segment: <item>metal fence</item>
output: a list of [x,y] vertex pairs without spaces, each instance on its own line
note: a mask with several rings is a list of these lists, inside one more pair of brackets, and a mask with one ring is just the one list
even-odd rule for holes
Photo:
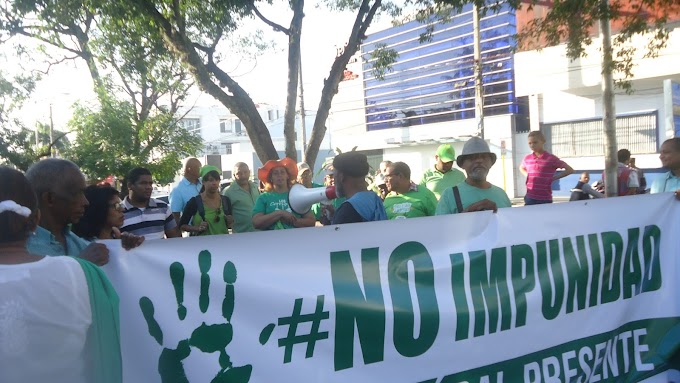
[[[577,121],[541,124],[541,130],[546,137],[547,146],[552,153],[559,157],[571,157],[600,156],[604,155],[604,132],[602,119],[578,120]],[[618,148],[626,148],[633,154],[641,154],[656,153],[658,149],[658,112],[654,112],[616,117],[616,130]]]

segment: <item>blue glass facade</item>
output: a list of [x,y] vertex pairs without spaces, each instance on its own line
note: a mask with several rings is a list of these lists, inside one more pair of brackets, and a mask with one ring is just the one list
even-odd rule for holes
[[[373,61],[363,63],[365,110],[368,131],[473,118],[475,117],[472,6],[468,4],[459,14],[451,17],[447,22],[433,21],[430,25],[434,28],[430,41],[420,43],[419,38],[426,30],[428,24],[415,21],[368,36],[361,48],[363,57],[370,58],[375,48],[384,47],[395,50],[398,54],[396,62],[381,81],[372,74]],[[497,13],[490,12],[480,20],[481,44],[483,68],[484,112],[486,116],[505,114],[526,114],[526,103],[518,102],[514,92],[513,63],[514,36],[516,29],[514,12],[507,5]]]

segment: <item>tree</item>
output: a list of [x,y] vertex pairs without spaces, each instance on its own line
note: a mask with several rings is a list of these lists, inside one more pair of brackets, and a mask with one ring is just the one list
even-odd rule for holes
[[[628,43],[635,36],[646,36],[649,42],[644,57],[656,57],[661,49],[665,46],[669,35],[668,16],[680,12],[680,4],[675,0],[586,0],[580,1],[556,2],[544,17],[532,20],[519,35],[520,44],[531,46],[542,40],[547,45],[555,45],[566,42],[567,57],[573,60],[584,56],[586,47],[593,43],[591,33],[599,23],[602,41],[602,62],[601,66],[603,98],[603,117],[605,140],[605,195],[610,196],[617,196],[617,166],[616,115],[614,107],[614,83],[629,93],[633,91],[631,81],[633,75],[635,48]],[[611,24],[620,25],[620,31],[612,40],[611,31]],[[612,79],[618,74],[618,81]]]
[[[586,47],[593,43],[592,34],[598,24],[603,34],[602,58],[603,94],[603,117],[605,140],[605,170],[606,196],[617,196],[617,152],[613,87],[614,83],[613,76],[619,74],[616,85],[629,92],[633,91],[631,81],[633,73],[635,49],[630,43],[632,38],[638,36],[648,37],[649,43],[644,57],[656,57],[661,49],[665,47],[669,34],[668,24],[670,15],[678,15],[680,11],[680,3],[676,0],[568,0],[549,2],[538,0],[511,0],[509,3],[512,8],[521,11],[532,11],[536,5],[549,5],[547,12],[543,17],[532,19],[523,30],[518,31],[518,42],[520,47],[533,49],[565,43],[567,57],[573,60],[585,56]],[[445,5],[457,9],[468,3],[474,3],[481,9],[489,9],[484,0],[437,0],[433,3],[428,0],[418,1],[426,12],[430,12],[438,6]],[[612,41],[608,32],[612,23],[621,27]]]
[[[122,2],[109,9],[110,17],[129,19],[134,18],[140,19],[139,26],[144,27],[147,34],[160,33],[169,51],[189,69],[201,89],[222,103],[243,122],[258,157],[263,161],[279,158],[267,127],[258,112],[255,104],[245,89],[220,66],[222,62],[219,53],[219,47],[224,37],[237,30],[245,18],[253,15],[275,30],[288,35],[288,79],[284,134],[286,138],[286,156],[296,159],[294,127],[294,113],[298,82],[299,50],[304,4],[304,0],[293,0],[289,2],[293,15],[287,27],[270,20],[259,11],[258,4],[253,0],[245,0],[237,2],[188,0],[183,2],[164,0],[141,0],[134,2]],[[304,160],[313,166],[326,130],[325,123],[329,113],[332,100],[347,64],[356,51],[375,15],[381,10],[396,10],[396,8],[385,6],[381,0],[343,1],[329,3],[334,10],[356,10],[356,18],[343,51],[336,58],[325,81],[308,149]]]
[[30,130],[12,113],[20,108],[33,91],[38,77],[30,75],[22,75],[11,77],[0,71],[0,163],[9,165],[25,171],[32,164],[40,159],[51,155],[54,147],[63,150],[68,143],[63,132],[53,132],[52,138],[49,133],[51,128],[47,125],[38,123],[35,130]]
[[[144,35],[140,34],[139,18],[124,19],[108,17],[106,12],[111,6],[108,2],[71,0],[54,2],[36,2],[24,0],[15,0],[0,7],[0,27],[11,36],[19,34],[56,48],[50,56],[50,65],[72,59],[81,59],[86,63],[97,94],[99,107],[88,108],[80,106],[71,126],[79,132],[74,150],[66,152],[93,178],[103,178],[111,174],[122,176],[133,167],[145,165],[155,169],[161,183],[170,182],[180,165],[179,156],[195,155],[202,145],[199,138],[178,127],[176,117],[191,85],[188,72],[167,53],[160,36],[151,31]],[[106,148],[107,152],[120,156],[116,158],[100,157],[95,148]],[[111,137],[92,131],[93,126],[109,133]],[[121,132],[126,132],[126,140],[116,139]],[[111,126],[100,125],[104,121],[110,122]],[[98,122],[91,118],[102,118]],[[122,96],[128,101],[117,99]]]
[[80,105],[76,106],[73,119],[69,123],[69,127],[78,134],[72,146],[65,156],[78,164],[84,172],[94,179],[100,180],[112,175],[122,179],[132,168],[140,166],[148,168],[154,175],[155,181],[161,184],[167,184],[173,181],[177,170],[181,167],[181,160],[196,153],[202,144],[201,139],[179,125],[173,113],[158,113],[148,116],[142,125],[135,120],[137,113],[132,102],[114,99],[107,100],[97,109]]

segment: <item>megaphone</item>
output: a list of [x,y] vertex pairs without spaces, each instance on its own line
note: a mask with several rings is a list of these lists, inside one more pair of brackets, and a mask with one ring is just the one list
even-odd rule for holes
[[337,198],[335,188],[335,186],[308,188],[301,184],[294,184],[289,192],[288,201],[289,206],[293,212],[301,215],[305,214],[311,210],[312,205],[319,202],[328,202],[333,199]]

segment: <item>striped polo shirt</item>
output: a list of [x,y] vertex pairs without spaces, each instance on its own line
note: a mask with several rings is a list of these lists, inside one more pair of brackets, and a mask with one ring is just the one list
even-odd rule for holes
[[526,197],[542,201],[552,201],[552,191],[551,187],[556,170],[566,168],[566,163],[553,154],[544,151],[540,156],[533,153],[528,154],[523,160],[522,165],[526,170],[528,174],[527,176],[526,187],[527,188]]
[[128,197],[124,197],[123,203],[125,208],[124,215],[124,225],[120,228],[121,232],[129,232],[139,236],[143,236],[148,240],[165,238],[165,230],[169,230],[175,228],[177,224],[170,208],[167,204],[162,201],[151,198],[146,208],[139,208],[134,206],[129,202]]

